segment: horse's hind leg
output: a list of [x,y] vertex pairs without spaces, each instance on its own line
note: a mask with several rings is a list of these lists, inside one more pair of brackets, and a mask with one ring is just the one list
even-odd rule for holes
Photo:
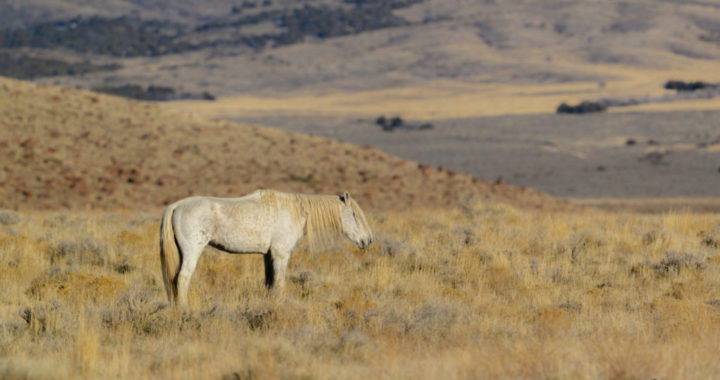
[[182,256],[182,264],[177,278],[178,284],[178,296],[179,304],[183,306],[188,306],[187,298],[190,281],[199,259],[203,251],[204,245],[196,244],[181,244]]

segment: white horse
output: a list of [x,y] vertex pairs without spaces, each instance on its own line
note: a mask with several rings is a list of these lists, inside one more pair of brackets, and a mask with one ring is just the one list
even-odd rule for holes
[[265,285],[274,292],[283,292],[286,266],[297,241],[307,234],[311,245],[321,242],[327,242],[331,234],[342,233],[361,248],[368,246],[373,240],[372,232],[362,210],[347,192],[342,195],[310,195],[280,192],[269,190],[259,190],[239,198],[189,197],[168,205],[163,214],[160,230],[160,255],[164,282],[169,302],[186,306],[189,283],[199,258],[207,245],[231,253],[260,253],[264,255]]

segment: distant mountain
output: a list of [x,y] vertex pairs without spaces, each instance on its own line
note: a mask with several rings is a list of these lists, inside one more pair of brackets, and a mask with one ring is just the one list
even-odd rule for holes
[[[118,70],[69,73],[60,69],[50,81],[64,85],[90,87],[148,84],[176,87],[177,91],[226,95],[242,93],[276,94],[291,91],[350,90],[416,84],[437,80],[501,83],[556,83],[578,81],[608,81],[615,78],[610,68],[620,66],[657,70],[679,70],[697,61],[720,60],[720,4],[708,1],[555,1],[367,0],[253,0],[173,1],[165,0],[88,2],[77,0],[13,0],[0,6],[0,46],[14,57],[64,60],[66,65],[88,60],[91,64],[113,65]],[[7,76],[19,71],[15,68],[3,71]],[[719,78],[677,78],[715,81]]]

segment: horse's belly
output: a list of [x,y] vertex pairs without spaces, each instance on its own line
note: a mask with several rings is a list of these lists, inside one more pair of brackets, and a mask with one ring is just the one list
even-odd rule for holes
[[249,229],[230,232],[226,234],[219,234],[225,236],[216,236],[210,241],[210,245],[216,248],[232,253],[265,253],[269,250],[270,244],[270,235],[266,232]]

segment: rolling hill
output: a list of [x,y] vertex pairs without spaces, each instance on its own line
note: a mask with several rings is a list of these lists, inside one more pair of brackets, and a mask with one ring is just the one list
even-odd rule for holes
[[[98,3],[77,0],[13,1],[3,7],[4,44],[11,53],[98,64],[99,71],[41,78],[37,81],[90,88],[136,84],[174,87],[179,92],[197,93],[208,92],[226,101],[227,107],[245,112],[250,104],[294,113],[306,103],[324,106],[320,111],[355,115],[395,111],[414,118],[446,118],[506,114],[551,113],[560,103],[599,98],[659,96],[665,93],[661,84],[670,79],[720,81],[717,61],[720,57],[720,5],[709,1],[528,1],[517,2],[444,0],[406,1],[395,0],[215,1],[208,2],[155,0],[138,2],[116,0]],[[719,108],[717,101],[701,107]],[[202,111],[206,103],[191,105]],[[212,108],[214,115],[227,115]]]
[[534,191],[502,184],[494,185],[470,176],[401,159],[369,147],[360,147],[341,142],[257,126],[205,120],[189,114],[165,110],[156,104],[134,101],[87,91],[51,86],[0,78],[0,208],[23,209],[155,209],[178,198],[194,194],[225,196],[239,196],[258,188],[273,188],[289,191],[336,193],[348,190],[370,208],[440,207],[461,205],[478,198],[491,199],[529,207],[566,207],[566,203]]

